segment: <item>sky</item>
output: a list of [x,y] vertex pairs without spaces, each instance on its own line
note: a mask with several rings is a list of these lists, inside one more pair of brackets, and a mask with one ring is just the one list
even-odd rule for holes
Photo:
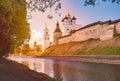
[[[51,12],[49,8],[45,13],[43,13],[38,11],[36,12],[32,12],[31,15],[32,13],[32,18],[30,24],[31,33],[31,37],[30,44],[33,44],[35,40],[39,44],[41,44],[43,39],[42,36],[43,38],[43,31],[46,26],[47,26],[50,31],[51,41],[52,41],[53,36],[53,32],[56,26],[56,22],[58,21],[61,25],[61,20],[62,20],[68,12],[69,14],[70,12],[71,16],[75,16],[77,19],[77,24],[79,24],[83,26],[87,25],[88,24],[93,23],[97,21],[102,21],[113,20],[120,19],[120,5],[114,3],[114,4],[108,1],[109,2],[100,2],[102,0],[96,0],[99,1],[99,2],[97,2],[96,6],[84,6],[84,1],[86,0],[61,0],[62,8],[62,9],[58,11],[60,12],[55,13],[54,8],[51,8]],[[52,19],[48,19],[47,16],[49,15],[53,15],[53,18]],[[58,15],[61,14],[61,16]],[[98,4],[99,3],[101,4]]]

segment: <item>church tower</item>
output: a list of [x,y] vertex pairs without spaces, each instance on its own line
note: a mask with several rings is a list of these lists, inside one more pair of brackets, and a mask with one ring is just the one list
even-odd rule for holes
[[49,29],[48,30],[47,25],[44,30],[44,34],[43,39],[44,37],[43,49],[44,50],[50,46],[50,40]]
[[55,31],[53,33],[53,45],[57,45],[58,44],[58,40],[61,36],[62,38],[62,33],[59,27],[59,23],[57,22]]

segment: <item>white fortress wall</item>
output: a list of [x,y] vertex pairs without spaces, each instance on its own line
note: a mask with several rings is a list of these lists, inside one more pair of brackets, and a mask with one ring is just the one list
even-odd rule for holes
[[71,42],[78,41],[84,41],[91,38],[96,39],[100,38],[100,32],[101,34],[100,30],[101,26],[100,24],[96,24],[90,27],[89,25],[89,27],[78,30],[74,33],[73,33],[70,35],[65,36],[59,39],[59,44]]
[[100,38],[100,35],[101,31],[100,30],[102,25],[98,24],[91,26],[89,26],[89,27],[77,30],[76,32],[72,34],[72,39],[74,39],[74,41],[84,41],[91,38],[96,39]]
[[84,41],[85,37],[84,30],[79,30],[77,31],[71,35],[74,42],[75,41]]
[[84,30],[80,30],[76,32],[78,34],[78,38],[76,35],[76,40],[74,41],[84,41],[86,37],[85,38],[85,34]]
[[120,19],[118,23],[117,21],[115,24],[116,33],[119,34],[120,34]]
[[59,43],[59,44],[71,42],[72,40],[70,35],[66,36],[61,38],[60,37],[58,41]]
[[118,20],[114,21],[110,22],[112,21],[100,22],[93,23],[84,27],[85,28],[81,28],[77,30],[75,30],[77,31],[66,36],[61,37],[59,40],[59,44],[71,42],[78,41],[84,41],[91,38],[95,39],[106,40],[112,39],[115,32],[118,34],[120,34],[120,20]]
[[114,24],[108,24],[105,28],[103,25],[103,30],[100,37],[100,40],[108,40],[113,38],[114,30]]
[[98,22],[98,24],[96,24],[85,29],[85,39],[84,40],[90,39],[91,38],[96,39],[100,38],[100,32],[101,34],[100,28],[101,30],[101,26]]

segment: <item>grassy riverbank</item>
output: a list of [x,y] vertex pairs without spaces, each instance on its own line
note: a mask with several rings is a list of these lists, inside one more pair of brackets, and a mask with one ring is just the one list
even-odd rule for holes
[[42,73],[38,73],[34,71],[29,69],[28,67],[21,64],[19,64],[13,61],[7,60],[8,59],[1,58],[0,61],[0,81],[53,81],[55,80],[51,80],[53,79],[47,75]]
[[72,42],[59,45],[53,46],[45,50],[46,51],[42,54],[46,56],[50,56],[65,55],[120,55],[120,38],[116,37],[117,38],[114,38],[110,40],[101,41],[96,39],[97,40],[93,39],[90,39],[86,41],[78,42]]

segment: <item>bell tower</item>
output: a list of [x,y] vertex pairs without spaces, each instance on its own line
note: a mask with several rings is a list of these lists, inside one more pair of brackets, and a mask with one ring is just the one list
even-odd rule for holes
[[43,47],[43,51],[50,46],[50,40],[49,29],[48,30],[47,25],[44,30],[44,35],[43,36],[44,40]]

